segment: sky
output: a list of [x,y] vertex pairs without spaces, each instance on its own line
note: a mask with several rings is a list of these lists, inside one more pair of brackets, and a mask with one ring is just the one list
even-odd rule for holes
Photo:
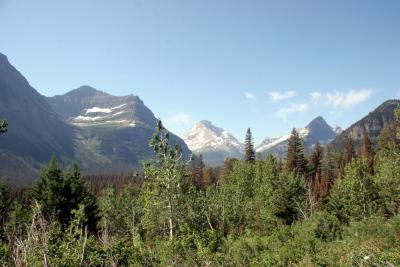
[[294,127],[303,127],[316,116],[322,115],[329,124],[335,124],[345,128],[366,115],[387,99],[400,98],[400,0],[377,0],[281,0],[277,1],[259,0],[107,0],[34,0],[0,0],[0,52],[8,56],[9,60],[41,94],[48,96],[63,94],[82,85],[89,85],[114,95],[137,94],[157,117],[161,118],[168,129],[180,135],[184,134],[195,122],[205,119],[220,127],[224,128],[243,142],[246,129],[251,127],[256,145],[265,138],[288,133]]

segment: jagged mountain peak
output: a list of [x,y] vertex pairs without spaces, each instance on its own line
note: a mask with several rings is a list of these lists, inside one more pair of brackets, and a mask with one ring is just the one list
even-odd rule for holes
[[305,128],[308,129],[308,133],[305,135],[304,140],[306,144],[308,143],[312,143],[318,141],[323,144],[326,144],[333,140],[336,136],[337,135],[330,125],[324,120],[322,116],[318,116],[318,117],[312,120]]
[[322,116],[319,116],[315,118],[305,127],[308,128],[324,127],[326,127],[324,126],[329,127],[329,126],[326,121]]
[[205,130],[213,132],[217,134],[222,134],[225,130],[222,128],[215,126],[211,121],[207,120],[202,120],[198,122],[188,131],[187,135],[191,133],[196,133],[202,129]]
[[[298,128],[297,131],[302,139],[303,139],[307,150],[309,149],[318,141],[323,145],[325,145],[334,139],[337,135],[336,131],[334,131],[334,128],[329,125],[322,116],[318,116],[308,123],[306,127],[302,128]],[[272,154],[281,158],[284,158],[287,148],[288,140],[290,137],[290,133],[282,136],[271,138],[266,138],[258,147],[257,145],[256,151],[263,154]]]
[[209,164],[218,165],[216,164],[221,164],[226,157],[241,157],[243,148],[243,144],[240,143],[234,136],[224,129],[216,126],[212,124],[212,122],[205,120],[203,120],[198,122],[185,134],[183,138],[185,142],[192,151],[196,154],[203,154],[204,161]]

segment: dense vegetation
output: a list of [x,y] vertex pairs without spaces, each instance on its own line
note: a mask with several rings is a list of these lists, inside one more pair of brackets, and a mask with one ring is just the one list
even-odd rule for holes
[[178,148],[169,145],[169,135],[160,122],[150,144],[156,153],[157,159],[143,163],[143,172],[126,179],[114,179],[99,185],[95,180],[85,181],[76,165],[64,171],[59,167],[55,158],[42,171],[36,184],[19,192],[0,184],[0,262],[5,266],[374,266],[400,266],[400,130],[399,125],[400,111],[397,111],[397,124],[384,126],[378,144],[374,146],[365,135],[361,149],[357,150],[350,137],[343,151],[331,151],[329,146],[323,149],[317,142],[311,155],[306,158],[302,141],[294,129],[289,142],[286,160],[282,161],[270,156],[263,160],[255,156],[250,129],[246,133],[246,156],[244,160],[228,159],[221,169],[204,166],[201,156],[187,162]]

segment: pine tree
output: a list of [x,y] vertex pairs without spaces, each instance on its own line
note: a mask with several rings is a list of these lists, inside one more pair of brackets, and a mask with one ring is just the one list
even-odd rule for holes
[[372,144],[367,133],[364,134],[363,142],[361,148],[361,154],[360,152],[361,157],[367,160],[368,162],[368,166],[369,172],[372,176],[374,173],[374,151],[372,145]]
[[83,206],[83,210],[84,214],[83,223],[89,227],[89,230],[94,231],[96,230],[96,225],[99,219],[98,216],[98,210],[94,196],[90,193],[84,178],[80,173],[78,165],[75,162],[70,169],[65,173],[63,183],[65,199],[66,199],[65,208],[68,212],[67,211],[68,216],[66,221],[69,222],[71,218],[70,214],[71,211],[79,209],[80,206]]
[[322,149],[318,141],[317,141],[314,146],[313,151],[309,160],[309,176],[311,179],[315,179],[316,175],[321,173],[322,152]]
[[72,217],[72,211],[78,209],[80,204],[85,207],[85,224],[93,231],[95,230],[97,221],[97,210],[94,197],[88,192],[84,178],[80,175],[78,167],[75,163],[64,176],[60,167],[59,167],[55,156],[53,156],[49,165],[43,169],[37,182],[33,189],[33,197],[37,200],[46,219],[51,221],[55,220],[59,222],[63,227],[67,227]]
[[4,133],[7,132],[8,124],[7,120],[0,120],[0,133]]
[[353,142],[353,138],[350,136],[348,136],[348,138],[344,148],[343,155],[341,162],[340,171],[340,177],[343,173],[344,169],[346,165],[356,158],[355,150]]
[[191,184],[197,188],[199,189],[203,188],[204,169],[205,165],[204,166],[203,157],[201,153],[198,157],[196,156],[195,155],[190,164],[191,168],[190,172],[190,176]]
[[393,149],[395,150],[400,147],[399,140],[396,136],[396,129],[395,124],[385,123],[383,128],[382,128],[380,133],[378,137],[378,154],[383,155],[391,154],[391,152]]
[[223,165],[221,169],[221,173],[220,178],[218,182],[224,182],[228,177],[233,168],[234,164],[236,163],[238,159],[234,158],[226,158],[224,161]]
[[4,228],[8,213],[10,206],[9,188],[8,188],[4,182],[0,180],[0,243],[3,238],[4,238],[3,233]]
[[312,194],[316,199],[320,195],[321,187],[322,156],[322,149],[318,141],[317,141],[314,146],[314,147],[313,151],[309,160],[309,169],[308,167],[309,173],[309,184],[311,188],[312,192]]
[[255,161],[255,152],[253,142],[252,134],[250,128],[248,128],[246,133],[245,142],[245,161],[247,162],[254,163]]
[[332,154],[331,153],[330,146],[326,146],[323,152],[321,166],[321,198],[325,198],[327,195],[329,190],[330,190],[334,183],[335,175],[335,169],[336,171],[335,165]]
[[297,129],[293,129],[291,135],[291,136],[288,142],[288,146],[286,162],[286,171],[291,172],[293,171],[299,174],[306,176],[307,174],[307,162],[304,153],[304,147],[302,139],[301,139],[296,130]]
[[216,180],[216,176],[215,172],[213,168],[209,166],[208,166],[204,168],[203,175],[203,183],[202,181],[203,187],[205,187],[206,188],[214,184],[215,184]]

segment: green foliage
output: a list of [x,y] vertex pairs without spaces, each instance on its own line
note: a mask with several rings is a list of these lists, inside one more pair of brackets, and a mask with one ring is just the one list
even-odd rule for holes
[[70,170],[63,175],[62,171],[58,165],[55,157],[53,157],[48,167],[44,168],[41,173],[38,181],[32,191],[33,196],[38,202],[47,220],[57,220],[64,228],[68,225],[72,217],[71,211],[78,208],[82,204],[84,205],[85,215],[85,223],[89,226],[90,230],[95,231],[97,220],[97,209],[95,201],[93,197],[88,191],[83,177],[82,177],[76,164],[73,165]]
[[245,141],[245,161],[248,162],[254,163],[256,158],[254,147],[252,134],[250,128],[248,128],[246,132]]
[[182,208],[184,205],[184,195],[188,189],[187,173],[185,172],[186,164],[183,160],[183,156],[179,147],[172,147],[169,143],[169,134],[160,121],[157,122],[157,130],[150,142],[150,145],[156,154],[156,160],[151,164],[145,165],[144,169],[145,181],[142,192],[143,210],[143,227],[146,232],[148,238],[153,238],[156,236],[168,236],[170,240],[177,236],[180,230],[181,224],[184,220],[185,212]]
[[[205,183],[206,169],[202,164],[190,168],[184,160],[180,148],[169,145],[169,134],[158,121],[158,128],[150,143],[156,155],[155,160],[144,164],[144,183],[136,186],[106,187],[96,200],[89,192],[76,165],[63,173],[54,158],[42,172],[39,180],[32,191],[31,207],[27,208],[23,197],[11,202],[5,186],[0,186],[0,208],[4,231],[0,246],[0,265],[5,266],[395,266],[400,265],[400,176],[400,149],[395,145],[398,137],[389,138],[374,158],[372,143],[365,141],[360,160],[349,157],[340,152],[335,154],[316,145],[307,167],[301,141],[294,130],[290,143],[287,161],[283,163],[272,156],[268,156],[265,160],[227,160],[221,169],[219,178],[205,185],[193,183],[194,176]],[[345,158],[349,159],[343,171],[336,172]],[[372,173],[370,168],[371,158],[376,165]],[[97,226],[96,232],[89,231],[96,222]],[[218,168],[213,168],[213,175],[219,172]]]
[[0,240],[2,240],[4,238],[3,234],[3,230],[6,222],[7,216],[9,209],[10,204],[9,191],[6,185],[1,181],[0,182]]
[[379,206],[383,214],[387,216],[392,216],[399,213],[400,209],[400,150],[393,149],[390,151],[386,151],[386,153],[379,156],[377,160],[376,174],[374,178],[378,191],[379,199]]
[[294,171],[295,172],[302,175],[307,175],[307,162],[304,153],[304,146],[303,141],[300,137],[296,130],[297,129],[293,129],[290,137],[288,143],[288,148],[286,158],[286,171],[289,173]]
[[330,207],[332,212],[343,222],[348,222],[351,220],[356,220],[365,219],[370,215],[374,213],[376,209],[377,189],[372,177],[369,172],[368,160],[364,159],[357,159],[349,163],[346,167],[343,177],[336,182],[330,197]]

